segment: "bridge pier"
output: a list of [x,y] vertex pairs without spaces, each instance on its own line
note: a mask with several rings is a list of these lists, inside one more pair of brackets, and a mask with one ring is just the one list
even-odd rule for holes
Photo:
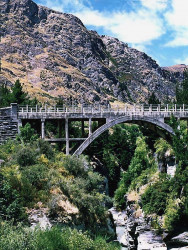
[[44,139],[45,139],[45,119],[41,119],[41,138]]
[[66,118],[65,121],[65,129],[66,143],[66,155],[69,155],[69,136],[68,123],[68,118]]
[[22,127],[22,120],[20,118],[18,121],[18,134],[20,134],[20,127]]

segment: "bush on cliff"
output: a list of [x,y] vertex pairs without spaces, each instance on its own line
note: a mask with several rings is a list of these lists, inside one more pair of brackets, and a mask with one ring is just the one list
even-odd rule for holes
[[138,137],[136,144],[137,146],[133,157],[127,171],[122,174],[122,178],[120,181],[119,186],[115,193],[115,204],[119,207],[123,207],[125,204],[124,196],[128,190],[131,184],[142,172],[144,170],[152,167],[153,161],[150,159],[149,152],[147,145],[146,145],[144,137]]
[[159,181],[156,182],[156,183],[149,185],[149,186],[141,197],[141,198],[143,209],[144,210],[146,214],[150,214],[154,213],[158,215],[163,215],[165,212],[168,202],[169,195],[171,184],[170,180],[167,178],[165,174],[164,175],[160,175]]

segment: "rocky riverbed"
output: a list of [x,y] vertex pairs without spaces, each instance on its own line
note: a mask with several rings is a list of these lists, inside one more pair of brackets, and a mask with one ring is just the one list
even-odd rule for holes
[[143,250],[149,250],[153,249],[158,250],[184,250],[188,249],[188,232],[185,232],[175,237],[173,237],[167,242],[164,241],[163,236],[158,234],[157,231],[151,228],[151,220],[144,216],[143,211],[136,212],[134,205],[128,202],[127,207],[124,211],[119,211],[113,206],[109,211],[113,218],[116,229],[117,239],[122,246],[122,250],[128,250],[132,249]]

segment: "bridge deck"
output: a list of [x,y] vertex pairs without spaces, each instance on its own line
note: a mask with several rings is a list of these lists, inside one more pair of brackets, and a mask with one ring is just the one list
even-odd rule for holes
[[43,107],[36,106],[34,107],[25,106],[23,107],[19,107],[18,118],[23,119],[55,119],[68,118],[72,119],[97,118],[105,118],[121,116],[125,115],[126,116],[138,115],[139,116],[164,117],[162,118],[169,117],[173,114],[175,117],[182,118],[188,118],[188,105],[175,105],[177,104],[171,105],[168,104],[164,105],[139,105],[119,107],[118,106],[114,107],[94,106],[76,106],[68,107],[60,106],[48,107],[47,105]]

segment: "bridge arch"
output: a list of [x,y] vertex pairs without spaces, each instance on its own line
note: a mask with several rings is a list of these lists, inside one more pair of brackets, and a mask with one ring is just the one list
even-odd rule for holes
[[92,142],[104,132],[115,125],[123,123],[135,123],[144,122],[155,125],[156,126],[163,129],[164,130],[169,134],[174,136],[174,132],[172,128],[167,124],[156,119],[157,118],[138,116],[133,117],[128,116],[124,116],[119,118],[118,118],[108,122],[100,127],[87,138],[79,147],[74,153],[73,155],[77,155],[77,156],[83,153],[83,152]]

